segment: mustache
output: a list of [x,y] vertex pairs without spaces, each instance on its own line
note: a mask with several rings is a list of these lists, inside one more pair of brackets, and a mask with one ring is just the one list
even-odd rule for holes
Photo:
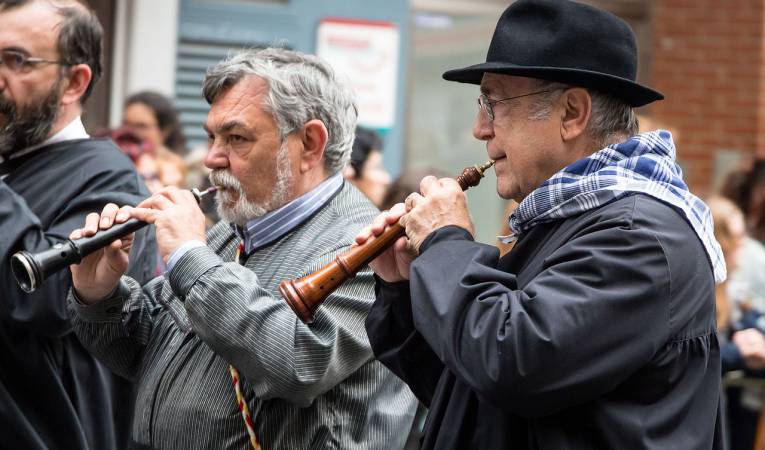
[[209,175],[209,179],[211,184],[226,188],[232,188],[241,190],[241,184],[230,172],[225,169],[214,169]]
[[214,169],[209,175],[209,179],[212,185],[221,187],[216,194],[216,198],[221,199],[228,199],[231,194],[225,190],[231,190],[236,191],[240,199],[247,198],[243,187],[240,181],[229,171],[225,169]]

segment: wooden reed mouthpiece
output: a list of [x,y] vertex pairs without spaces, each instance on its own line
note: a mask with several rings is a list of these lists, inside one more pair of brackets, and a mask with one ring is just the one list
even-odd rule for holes
[[[296,280],[285,280],[280,283],[279,288],[280,293],[287,303],[304,323],[311,324],[314,320],[316,310],[331,293],[345,281],[354,277],[359,270],[386,250],[401,237],[405,235],[405,229],[398,223],[394,223],[378,236],[371,238],[363,244],[337,256],[333,261],[317,271]],[[484,164],[466,167],[456,179],[463,191],[478,185],[486,170],[495,163],[491,160]]]

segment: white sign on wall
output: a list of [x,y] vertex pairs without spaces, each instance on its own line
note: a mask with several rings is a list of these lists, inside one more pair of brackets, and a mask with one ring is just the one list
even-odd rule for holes
[[329,62],[337,73],[348,81],[356,93],[359,110],[359,124],[379,129],[388,129],[392,127],[395,119],[396,87],[399,40],[399,34],[395,24],[388,22],[331,18],[322,20],[318,29],[316,54]]

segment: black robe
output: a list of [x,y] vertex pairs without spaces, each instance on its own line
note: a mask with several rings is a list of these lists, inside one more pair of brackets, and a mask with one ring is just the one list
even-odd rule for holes
[[[100,211],[106,203],[133,204],[149,195],[131,163],[109,140],[80,139],[50,145],[0,166],[0,170],[8,175],[0,182],[0,273],[2,288],[0,297],[0,449],[124,449],[128,440],[133,404],[132,386],[125,380],[116,377],[88,354],[72,332],[66,306],[67,293],[71,284],[70,272],[64,270],[48,278],[35,292],[27,294],[18,287],[10,268],[10,255],[21,249],[33,252],[47,249],[56,242],[66,239],[73,229],[82,227],[87,213]],[[153,236],[148,228],[137,234],[131,255],[130,273],[142,280],[151,279],[156,262],[156,249]]]
[[674,209],[646,195],[633,195],[570,219],[539,225],[524,234],[510,253],[500,259],[496,248],[474,242],[466,231],[457,227],[440,228],[429,235],[411,269],[410,283],[378,283],[377,299],[367,319],[367,330],[375,355],[405,382],[430,410],[424,430],[423,449],[533,449],[556,450],[607,449],[723,449],[720,397],[720,355],[715,330],[714,282],[711,267],[702,245],[687,222]]

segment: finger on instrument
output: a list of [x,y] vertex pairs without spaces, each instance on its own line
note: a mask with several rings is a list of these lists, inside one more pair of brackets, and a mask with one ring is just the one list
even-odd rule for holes
[[393,245],[394,246],[394,250],[398,252],[408,252],[409,250],[408,238],[405,236],[403,236],[397,240]]
[[406,213],[406,206],[402,203],[398,203],[393,206],[389,212],[388,216],[386,218],[386,223],[389,225],[398,222],[399,218]]
[[154,195],[145,200],[140,203],[137,207],[142,208],[150,208],[159,210],[163,210],[172,207],[174,204],[169,198],[163,195],[159,194],[154,194]]
[[405,204],[405,209],[407,213],[413,209],[416,205],[419,200],[423,198],[420,194],[416,193],[411,193],[407,198]]
[[131,209],[130,213],[132,217],[145,222],[149,223],[153,223],[156,221],[158,210],[149,208],[137,207]]
[[406,228],[406,226],[410,218],[411,217],[407,214],[400,217],[398,222],[405,230]]
[[423,196],[427,196],[429,192],[436,188],[440,187],[438,180],[435,176],[429,175],[421,179],[420,186],[420,191]]
[[115,218],[115,222],[120,223],[127,221],[131,216],[131,211],[134,210],[132,206],[127,205],[120,208]]
[[122,247],[122,240],[121,238],[120,239],[116,239],[116,240],[111,242],[108,247],[112,250],[120,250]]
[[372,222],[372,224],[368,227],[372,235],[376,236],[382,233],[386,226],[386,213],[382,213],[376,217]]
[[74,240],[80,239],[81,238],[83,233],[82,230],[83,229],[76,229],[72,231],[69,236],[69,239]]
[[369,226],[365,226],[359,233],[355,238],[354,242],[351,247],[354,247],[360,245],[367,241],[371,236],[371,227]]
[[121,249],[125,251],[129,251],[130,247],[131,248],[134,241],[134,233],[130,234],[121,238],[120,237],[121,245]]
[[160,190],[157,194],[163,196],[168,199],[173,203],[177,204],[189,199],[193,199],[194,197],[191,191],[184,189],[180,189],[174,186],[169,186]]
[[455,189],[459,191],[463,191],[456,179],[447,177],[446,178],[442,178],[438,180],[438,182],[442,187]]
[[99,226],[100,214],[94,212],[87,215],[84,227],[82,229],[82,236],[91,236],[95,234],[98,230]]
[[105,249],[106,252],[111,255],[117,255],[123,252],[124,243],[123,239],[117,239],[109,244]]
[[107,229],[113,225],[114,219],[119,208],[116,204],[112,203],[108,203],[103,209],[101,213],[99,223],[100,229]]
[[407,212],[412,209],[413,205],[413,199],[414,193],[410,194],[405,198],[404,204],[405,206],[405,211],[407,211]]

